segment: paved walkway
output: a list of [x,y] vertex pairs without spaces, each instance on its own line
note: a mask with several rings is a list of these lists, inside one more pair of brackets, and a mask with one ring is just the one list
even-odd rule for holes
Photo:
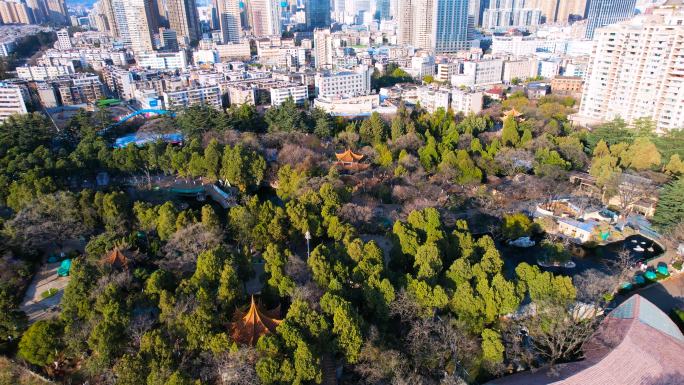
[[[51,263],[47,263],[47,259],[50,253],[54,253],[58,254],[60,251],[53,243],[40,245],[39,248],[43,253],[42,259],[43,265],[35,275],[27,290],[24,298],[20,306],[20,310],[25,312],[28,317],[30,325],[41,319],[50,319],[59,315],[59,306],[63,296],[64,290],[68,283],[70,277],[59,277],[56,270],[61,266],[61,262]],[[85,248],[86,242],[75,240],[66,240],[63,245],[63,249],[66,253],[77,249],[81,254]],[[48,298],[42,298],[41,294],[49,289],[57,289],[58,293]]]
[[[64,291],[70,277],[58,277],[57,270],[61,265],[60,261],[55,263],[45,264],[37,273],[34,277],[28,289],[19,310],[26,312],[29,319],[29,324],[32,324],[41,319],[50,319],[59,314],[57,308],[61,302]],[[41,294],[49,289],[59,289],[58,293],[48,298],[42,298]]]

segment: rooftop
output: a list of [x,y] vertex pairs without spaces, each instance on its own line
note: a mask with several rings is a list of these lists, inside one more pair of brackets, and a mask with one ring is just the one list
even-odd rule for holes
[[684,374],[682,359],[684,355],[684,337],[672,320],[652,303],[636,294],[612,311],[604,320],[598,331],[585,343],[583,360],[557,366],[558,375],[554,377],[548,369],[541,369],[535,372],[528,371],[501,378],[487,383],[491,385],[542,385],[553,384],[564,385],[623,384],[627,385],[648,384],[680,384]]
[[600,224],[596,222],[581,222],[576,220],[570,219],[564,218],[566,219],[560,219],[559,222],[565,223],[569,225],[580,229],[589,232],[593,231],[594,227],[598,226]]

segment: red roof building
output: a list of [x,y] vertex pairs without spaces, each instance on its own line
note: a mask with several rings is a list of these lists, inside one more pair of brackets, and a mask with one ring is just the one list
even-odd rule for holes
[[545,385],[549,384],[568,385],[606,385],[610,384],[631,385],[648,385],[684,384],[684,336],[670,318],[653,304],[639,295],[634,295],[611,312],[604,320],[601,327],[584,345],[585,359],[579,361],[556,366],[557,376],[552,374],[546,369],[541,369],[535,372],[528,371],[508,376],[486,383],[490,385]]
[[267,311],[260,302],[257,306],[253,296],[249,311],[246,314],[236,309],[235,319],[237,320],[229,325],[232,338],[235,342],[241,345],[246,345],[254,347],[261,336],[270,333],[275,333],[277,327],[282,321],[277,319],[280,313],[280,306],[273,310]]

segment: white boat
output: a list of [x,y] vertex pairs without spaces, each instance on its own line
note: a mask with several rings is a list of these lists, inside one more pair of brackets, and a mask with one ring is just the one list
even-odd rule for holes
[[647,243],[645,242],[641,242],[642,245],[645,245]]
[[633,250],[639,252],[641,252],[645,250],[645,249],[640,246],[635,247]]
[[514,241],[509,241],[509,243],[508,243],[510,246],[523,247],[523,248],[530,247],[534,246],[536,242],[530,240],[530,237],[521,237]]
[[637,243],[637,241],[635,240],[630,241],[633,243]]
[[649,247],[647,250],[650,252],[654,252],[654,251],[653,247]]

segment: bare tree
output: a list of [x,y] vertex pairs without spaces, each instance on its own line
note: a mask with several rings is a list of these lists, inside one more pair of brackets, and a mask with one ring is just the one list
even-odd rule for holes
[[534,158],[529,151],[522,149],[516,149],[504,148],[496,156],[496,160],[506,174],[510,176],[515,175],[519,167],[526,168],[531,167]]
[[167,257],[159,262],[160,267],[170,271],[194,271],[196,266],[197,256],[203,252],[214,249],[221,241],[222,235],[219,229],[210,227],[202,223],[197,223],[174,233],[169,240],[167,244],[162,248]]
[[636,263],[635,256],[631,252],[631,251],[623,246],[619,250],[616,255],[615,259],[609,260],[605,260],[604,262],[611,272],[617,279],[618,283],[623,282],[627,279],[630,274],[630,270],[634,267]]
[[140,314],[133,314],[129,323],[126,328],[127,333],[131,339],[131,343],[127,346],[128,354],[135,354],[138,352],[143,334],[152,329],[155,322],[154,317],[149,313],[142,313]]
[[84,235],[88,232],[82,222],[77,201],[73,194],[66,192],[60,192],[53,194],[41,196],[19,212],[9,223],[10,228],[14,229],[18,235],[25,237],[33,247],[48,242],[54,243],[59,249],[63,248],[64,241]]
[[218,377],[224,385],[257,385],[262,383],[255,370],[254,363],[256,360],[256,350],[252,348],[241,348],[238,350],[225,352],[220,355],[217,360]]
[[573,277],[573,284],[577,291],[577,299],[581,302],[595,306],[597,308],[606,302],[603,297],[606,292],[611,293],[616,287],[619,284],[620,280],[617,276],[608,274],[596,269],[589,269]]

